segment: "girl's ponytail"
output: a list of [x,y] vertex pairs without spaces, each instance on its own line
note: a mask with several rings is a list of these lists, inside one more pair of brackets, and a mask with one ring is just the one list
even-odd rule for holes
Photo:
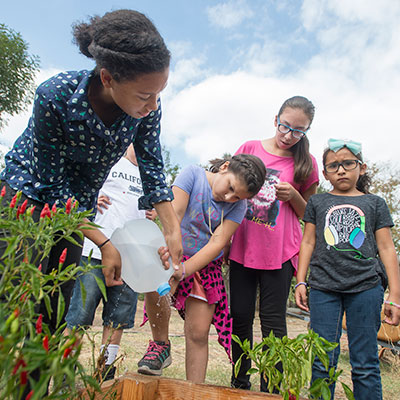
[[74,43],[77,44],[82,54],[96,61],[96,70],[98,74],[101,68],[107,69],[114,79],[119,82],[127,80],[133,80],[144,74],[162,72],[170,66],[170,54],[162,37],[152,22],[143,14],[133,10],[122,9],[109,12],[101,17],[97,16],[91,17],[88,23],[78,23],[73,26]]
[[362,175],[360,175],[358,180],[356,184],[356,189],[365,194],[370,194],[369,189],[371,185],[371,178],[367,171]]
[[[309,150],[309,141],[306,135],[289,149],[293,153],[294,163],[294,181],[299,184],[304,183],[310,175],[313,168],[312,159]],[[278,113],[278,117],[283,113],[286,108],[301,109],[310,120],[309,124],[311,125],[315,114],[315,108],[312,102],[303,96],[294,96],[294,97],[287,99],[282,105]]]

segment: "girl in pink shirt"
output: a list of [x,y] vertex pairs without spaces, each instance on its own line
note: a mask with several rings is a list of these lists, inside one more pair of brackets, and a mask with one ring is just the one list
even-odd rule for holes
[[[233,237],[230,253],[230,285],[231,315],[233,319],[233,334],[237,335],[242,341],[246,338],[252,342],[256,299],[258,285],[260,296],[260,318],[263,337],[269,336],[271,329],[278,338],[287,335],[286,318],[286,305],[292,278],[296,268],[302,234],[299,218],[303,217],[307,200],[315,193],[318,183],[318,175],[317,164],[314,157],[310,155],[307,134],[314,116],[314,106],[307,98],[296,96],[284,101],[274,122],[276,130],[274,137],[263,140],[248,141],[239,148],[236,154],[243,153],[256,155],[263,160],[267,169],[266,181],[258,194],[249,201],[245,218]],[[250,389],[249,375],[245,374],[251,368],[251,361],[243,358],[238,377],[232,373],[232,387]],[[236,343],[232,343],[232,356],[235,363],[243,352]],[[261,377],[261,391],[267,391],[267,383]]]

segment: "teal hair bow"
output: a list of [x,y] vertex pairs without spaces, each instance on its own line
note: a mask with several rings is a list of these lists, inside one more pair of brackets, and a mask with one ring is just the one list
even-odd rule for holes
[[354,155],[361,153],[361,143],[349,140],[333,139],[329,139],[328,141],[328,145],[329,149],[335,152],[336,152],[344,147],[348,148]]

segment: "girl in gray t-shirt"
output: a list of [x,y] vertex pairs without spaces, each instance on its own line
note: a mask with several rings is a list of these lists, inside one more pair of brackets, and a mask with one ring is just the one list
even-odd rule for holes
[[[310,312],[311,328],[317,333],[329,341],[339,343],[342,330],[342,319],[345,311],[354,394],[356,399],[382,400],[382,393],[377,346],[377,334],[381,324],[381,312],[384,290],[388,281],[390,292],[385,304],[385,323],[398,326],[400,317],[400,283],[398,262],[390,230],[393,224],[387,205],[383,199],[368,192],[370,179],[366,172],[366,166],[362,161],[361,144],[356,142],[330,139],[323,156],[324,176],[334,187],[330,192],[312,196],[307,205],[304,217],[305,229],[300,251],[295,297],[297,305],[302,309]],[[313,365],[312,381],[330,376],[318,358]],[[340,349],[339,345],[329,355],[329,368],[336,368]],[[308,285],[305,281],[309,266],[310,273]],[[334,384],[331,387],[332,399],[334,394]],[[309,300],[306,290],[310,286]]]

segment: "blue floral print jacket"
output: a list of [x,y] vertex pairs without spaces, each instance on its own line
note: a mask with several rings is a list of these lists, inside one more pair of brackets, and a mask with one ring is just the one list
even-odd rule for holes
[[88,84],[95,71],[77,71],[60,73],[40,85],[36,91],[32,116],[25,131],[16,141],[12,149],[6,156],[6,166],[0,177],[16,190],[20,190],[27,196],[43,203],[65,203],[69,197],[75,197],[81,210],[94,208],[98,192],[102,186],[111,168],[123,155],[130,143],[134,144],[143,185],[144,196],[139,199],[139,209],[151,209],[155,203],[163,201],[172,201],[173,197],[171,190],[166,186],[159,138],[160,130],[161,107],[159,102],[158,109],[142,119],[136,119],[124,113],[111,127],[107,128],[91,108],[88,98]]

